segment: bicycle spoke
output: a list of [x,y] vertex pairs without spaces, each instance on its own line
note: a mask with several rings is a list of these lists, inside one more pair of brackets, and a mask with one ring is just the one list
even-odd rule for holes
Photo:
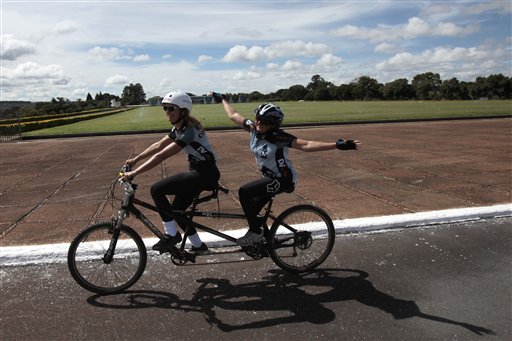
[[112,233],[109,233],[111,227],[110,223],[101,223],[87,228],[78,235],[72,243],[68,255],[68,265],[71,273],[75,280],[82,286],[88,290],[99,293],[110,293],[119,292],[124,290],[135,283],[143,272],[146,264],[147,256],[145,247],[142,241],[135,231],[127,227],[122,227],[113,257],[107,264],[105,258],[111,243]]
[[[271,237],[274,241],[270,251],[270,255],[276,264],[282,268],[289,271],[298,272],[311,270],[321,264],[327,257],[332,249],[334,242],[334,228],[332,222],[326,213],[319,208],[309,205],[300,205],[291,208],[282,213],[276,220],[272,226]],[[290,230],[296,231],[291,235]]]

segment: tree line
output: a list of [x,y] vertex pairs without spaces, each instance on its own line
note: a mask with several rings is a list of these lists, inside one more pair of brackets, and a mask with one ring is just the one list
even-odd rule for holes
[[[313,76],[307,85],[298,84],[266,94],[256,91],[249,93],[226,93],[232,101],[254,102],[265,101],[293,101],[368,100],[464,100],[487,99],[512,99],[512,78],[500,74],[478,77],[473,82],[459,81],[456,77],[443,81],[438,73],[427,72],[415,75],[411,82],[407,79],[401,78],[384,84],[369,76],[361,76],[346,84],[336,85],[326,80],[318,74]],[[12,102],[12,106],[7,102],[3,102],[0,111],[2,118],[16,117],[20,112],[22,116],[43,116],[67,113],[97,110],[111,107],[112,99],[123,105],[140,105],[148,103],[143,87],[139,82],[124,87],[121,96],[98,92],[94,97],[89,92],[84,100],[79,99],[75,101],[60,97],[54,98],[49,102]]]
[[355,79],[348,84],[335,85],[319,75],[314,75],[306,86],[300,85],[294,85],[288,88],[265,94],[255,91],[251,93],[226,94],[235,100],[245,98],[249,101],[297,101],[301,100],[312,101],[347,100],[464,100],[487,99],[512,99],[512,78],[499,74],[492,75],[485,77],[477,77],[474,82],[459,81],[456,77],[443,81],[438,73],[427,72],[415,76],[410,83],[405,77],[383,84],[368,76],[362,76]]

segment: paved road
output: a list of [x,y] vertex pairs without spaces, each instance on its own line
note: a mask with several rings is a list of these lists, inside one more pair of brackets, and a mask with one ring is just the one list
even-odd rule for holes
[[145,340],[167,339],[192,340],[207,339],[246,340],[250,339],[267,340],[279,338],[292,340],[333,339],[360,340],[512,340],[512,316],[511,311],[512,217],[490,220],[380,233],[338,236],[333,254],[317,273],[299,276],[288,275],[277,269],[270,260],[255,261],[241,260],[241,254],[218,257],[209,256],[202,258],[202,264],[177,268],[162,256],[150,257],[145,274],[132,289],[124,294],[102,297],[87,292],[74,283],[63,264],[1,268],[0,272],[1,284],[1,340]]

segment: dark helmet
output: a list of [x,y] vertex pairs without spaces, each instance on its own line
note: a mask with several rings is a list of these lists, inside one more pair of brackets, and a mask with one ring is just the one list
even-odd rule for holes
[[256,120],[260,120],[271,124],[276,128],[280,126],[284,118],[284,114],[279,107],[272,103],[265,103],[260,105],[257,109],[254,110],[256,116]]

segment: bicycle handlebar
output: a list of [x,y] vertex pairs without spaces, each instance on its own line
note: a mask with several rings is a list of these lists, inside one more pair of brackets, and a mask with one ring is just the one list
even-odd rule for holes
[[124,164],[121,169],[119,173],[119,176],[123,177],[121,176],[125,175],[123,174],[132,170],[131,165],[127,164]]

